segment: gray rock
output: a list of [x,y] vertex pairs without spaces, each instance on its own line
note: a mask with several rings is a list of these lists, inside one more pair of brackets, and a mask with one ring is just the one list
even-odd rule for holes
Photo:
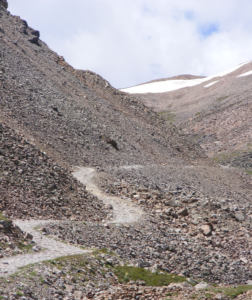
[[187,208],[184,208],[180,209],[177,213],[178,215],[183,216],[188,216],[189,214]]
[[237,221],[241,222],[245,220],[245,215],[243,213],[239,212],[237,213],[235,213],[235,217]]
[[196,291],[198,291],[209,287],[209,284],[205,282],[201,282],[199,283],[194,287]]
[[173,200],[168,200],[164,202],[166,203],[165,204],[166,206],[177,207],[179,206],[179,203],[177,201]]
[[4,8],[8,9],[6,8],[8,8],[8,4],[7,0],[0,0],[0,4],[2,4]]
[[40,36],[40,32],[37,30],[33,30],[32,29],[31,34],[39,38]]
[[42,249],[38,246],[34,246],[33,248],[32,246],[32,250],[36,252],[38,252]]
[[150,267],[150,263],[145,261],[140,261],[138,264],[139,267],[141,268]]
[[39,37],[35,36],[31,38],[30,37],[29,42],[31,42],[33,44],[39,45]]
[[33,238],[33,237],[30,233],[26,232],[24,236],[24,239],[27,240],[32,240]]
[[212,234],[212,230],[211,226],[210,226],[206,224],[204,225],[202,225],[201,228],[202,231],[205,236],[210,236]]
[[12,221],[0,221],[0,226],[1,224],[4,229],[8,229],[11,228],[12,224],[13,225]]
[[187,278],[187,281],[190,283],[195,284],[197,284],[200,283],[192,278]]

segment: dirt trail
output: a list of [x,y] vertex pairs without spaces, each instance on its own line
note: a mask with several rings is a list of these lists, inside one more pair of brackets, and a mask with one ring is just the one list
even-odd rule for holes
[[127,199],[122,199],[118,197],[114,196],[108,196],[103,193],[98,187],[95,183],[96,170],[92,168],[80,167],[76,167],[74,173],[73,171],[73,176],[86,186],[86,189],[101,200],[106,204],[111,204],[113,207],[113,220],[110,222],[117,223],[130,223],[135,222],[143,218],[144,214],[143,210],[135,205],[131,200]]
[[[13,220],[14,223],[22,230],[31,234],[34,240],[38,246],[46,250],[35,253],[28,253],[0,259],[0,276],[10,275],[16,272],[18,268],[32,263],[36,263],[51,259],[54,259],[58,257],[86,253],[90,251],[84,250],[78,247],[66,244],[47,237],[34,229],[35,227],[44,225],[47,223],[57,223],[61,221],[49,220]],[[110,222],[121,223],[129,223],[137,221],[143,217],[144,213],[141,209],[133,204],[131,200],[127,199],[123,200],[118,197],[107,196],[98,188],[94,181],[95,175],[95,169],[91,168],[78,167],[73,174],[80,182],[86,185],[87,190],[100,199],[106,204],[111,204],[113,207],[113,220]]]
[[29,233],[33,236],[33,239],[36,243],[36,245],[40,246],[44,251],[18,255],[4,258],[0,259],[0,276],[8,275],[12,274],[18,270],[18,268],[32,263],[36,263],[50,259],[54,259],[58,257],[77,254],[81,254],[89,252],[88,250],[84,250],[80,248],[57,241],[51,238],[49,238],[33,229],[34,227],[48,223],[59,222],[55,221],[31,220],[25,220],[27,221],[19,220],[15,220],[14,223],[22,230]]

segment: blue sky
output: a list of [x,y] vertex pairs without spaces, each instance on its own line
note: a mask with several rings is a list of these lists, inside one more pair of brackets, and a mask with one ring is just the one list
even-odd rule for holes
[[251,59],[252,41],[251,37],[252,29],[252,0],[214,0],[210,1],[202,0],[97,0],[73,0],[69,1],[55,0],[8,0],[10,12],[26,20],[31,27],[40,31],[42,40],[60,55],[63,55],[70,64],[79,69],[88,69],[98,73],[105,78],[114,86],[118,88],[127,87],[155,79],[173,76],[181,74],[210,75],[224,70]]
[[219,25],[214,23],[210,23],[208,24],[200,25],[198,29],[199,31],[199,33],[202,37],[207,38],[213,34],[215,33],[217,34],[219,30],[218,26]]

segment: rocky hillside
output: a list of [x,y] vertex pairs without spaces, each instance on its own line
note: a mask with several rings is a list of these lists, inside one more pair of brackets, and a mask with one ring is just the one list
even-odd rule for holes
[[[161,118],[135,98],[119,91],[110,86],[108,82],[95,73],[88,71],[75,70],[39,39],[39,32],[29,27],[26,22],[18,17],[12,16],[1,6],[0,55],[0,68],[1,74],[0,89],[1,97],[0,102],[2,115],[8,124],[15,121],[16,127],[23,130],[24,134],[33,138],[36,145],[52,156],[59,162],[66,165],[89,165],[96,166],[138,164],[191,162],[196,159],[203,159],[205,155],[201,149],[182,137],[174,126],[167,126]],[[111,145],[112,140],[116,143],[117,149]]]
[[[26,21],[11,15],[2,5],[1,9],[0,56],[0,68],[1,72],[0,91],[1,95],[0,102],[1,107],[0,116],[9,126],[18,130],[39,149],[45,152],[60,165],[67,168],[75,166],[92,166],[109,169],[112,165],[117,167],[130,165],[155,166],[174,166],[172,181],[175,186],[180,184],[180,173],[189,178],[192,183],[199,185],[197,178],[204,177],[204,169],[195,169],[195,176],[187,166],[214,165],[207,158],[202,148],[187,138],[173,124],[167,124],[162,117],[145,106],[133,96],[116,90],[105,80],[98,75],[90,71],[75,70],[65,60],[50,49],[44,42],[39,39],[39,32],[29,27]],[[219,169],[214,172],[209,172],[209,180],[214,181]],[[229,178],[230,174],[220,171],[220,178]],[[239,193],[244,194],[244,187]],[[200,78],[188,80],[203,80]],[[219,194],[223,193],[220,188]]]
[[[156,93],[143,93],[135,95],[139,99],[148,106],[153,108],[161,114],[166,119],[180,125],[184,133],[191,137],[203,147],[208,152],[209,156],[214,156],[223,153],[216,161],[233,166],[239,166],[245,169],[251,169],[251,142],[252,138],[250,113],[252,108],[251,103],[251,78],[252,62],[247,62],[232,69],[224,75],[219,74],[206,78],[197,82],[193,79],[197,84],[190,85],[188,78],[170,78],[174,84],[180,83],[176,79],[181,79],[182,83],[187,86],[183,88],[178,87],[168,92]],[[162,82],[168,81],[165,78]],[[232,155],[225,155],[230,152]],[[235,163],[232,158],[236,158]]]
[[34,252],[32,251],[39,252],[41,249],[36,244],[33,240],[33,236],[28,233],[24,232],[18,227],[10,220],[8,220],[1,212],[0,217],[0,250],[1,248],[0,257],[1,260],[4,257],[14,256],[19,254],[23,254],[29,252]]
[[8,127],[8,126],[0,122],[0,211],[4,211],[7,215],[13,218],[65,219],[94,220],[101,220],[107,216],[102,202],[87,192],[83,186],[65,169],[55,163],[44,153],[28,142],[24,137]]

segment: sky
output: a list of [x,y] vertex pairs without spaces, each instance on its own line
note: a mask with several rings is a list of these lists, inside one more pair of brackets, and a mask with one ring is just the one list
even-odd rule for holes
[[10,13],[19,16],[27,21],[29,26],[40,31],[41,39],[53,50],[64,57],[67,62],[77,69],[90,70],[96,72],[107,80],[116,88],[125,88],[156,79],[170,77],[183,74],[209,76],[252,59],[252,0],[114,0],[73,0],[69,1],[55,0],[8,0]]

